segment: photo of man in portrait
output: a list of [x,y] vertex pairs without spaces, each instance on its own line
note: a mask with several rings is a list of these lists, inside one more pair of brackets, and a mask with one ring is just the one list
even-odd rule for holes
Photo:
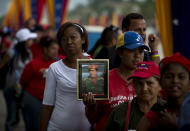
[[92,94],[97,95],[104,95],[104,78],[102,72],[101,75],[98,75],[98,65],[92,64],[94,65],[89,65],[88,68],[88,76],[83,78],[82,83],[82,92],[83,94],[87,94],[88,92],[92,92]]

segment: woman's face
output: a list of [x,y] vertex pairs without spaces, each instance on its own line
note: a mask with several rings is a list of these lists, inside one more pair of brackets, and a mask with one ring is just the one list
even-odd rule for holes
[[52,59],[56,57],[58,53],[59,47],[58,43],[53,42],[52,44],[51,42],[51,45],[47,47],[44,47],[44,56],[45,54],[48,58]]
[[134,87],[137,95],[140,100],[145,101],[149,101],[158,96],[158,94],[161,89],[160,84],[157,78],[156,78],[152,76],[153,77],[145,78],[138,78],[134,79]]
[[29,48],[31,47],[34,41],[32,40],[34,39],[28,39],[25,44],[26,44],[26,47]]
[[136,68],[136,64],[143,61],[144,55],[144,49],[140,47],[133,50],[130,50],[125,48],[124,50],[119,53],[121,60],[121,64],[122,64],[126,67],[133,70]]
[[67,30],[64,31],[64,35],[61,40],[61,44],[63,49],[68,56],[69,54],[72,55],[80,53],[82,53],[82,45],[85,41],[82,39],[80,34],[76,28],[72,26],[65,29]]
[[188,90],[190,83],[189,72],[179,64],[175,63],[173,63],[169,65],[163,74],[161,81],[161,83],[166,92],[168,96],[168,97],[173,98],[179,98],[184,97],[184,96]]

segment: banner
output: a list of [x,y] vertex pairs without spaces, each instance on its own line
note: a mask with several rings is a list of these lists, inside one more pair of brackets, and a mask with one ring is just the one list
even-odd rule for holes
[[65,21],[66,21],[66,16],[67,18],[69,0],[12,0],[11,5],[5,18],[3,24],[5,25],[3,26],[8,26],[16,28],[19,28],[23,26],[25,21],[29,18],[32,17],[36,20],[37,24],[40,24],[42,18],[44,18],[43,14],[44,12],[44,8],[47,7],[47,11],[46,9],[44,13],[48,15],[47,19],[45,16],[46,21],[48,21],[48,23],[46,24],[53,26],[57,28]]
[[157,0],[155,1],[156,5],[156,14],[158,21],[159,30],[161,38],[163,50],[164,52],[164,56],[171,56],[173,53],[173,42],[172,25],[172,19],[171,14],[172,16],[171,7],[171,0]]

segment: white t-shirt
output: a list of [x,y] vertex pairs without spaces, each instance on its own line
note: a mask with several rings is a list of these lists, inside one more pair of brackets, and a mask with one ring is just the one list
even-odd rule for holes
[[85,115],[85,107],[82,101],[77,101],[77,88],[76,90],[77,85],[76,81],[77,77],[77,70],[75,69],[70,68],[65,65],[62,60],[60,60],[50,65],[46,79],[45,90],[44,94],[43,103],[45,105],[49,105],[54,106],[54,107],[49,123],[48,127],[48,131],[89,131],[90,129],[90,125]]

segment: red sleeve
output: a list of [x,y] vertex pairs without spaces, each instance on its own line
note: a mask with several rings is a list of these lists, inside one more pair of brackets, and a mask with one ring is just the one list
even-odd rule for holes
[[159,113],[151,111],[150,111],[145,114],[145,115],[149,121],[151,125],[151,127],[156,127],[157,124],[159,119]]
[[33,77],[34,68],[33,67],[33,62],[32,61],[26,65],[21,76],[20,82],[24,87],[25,88],[26,88],[28,83],[30,83]]

